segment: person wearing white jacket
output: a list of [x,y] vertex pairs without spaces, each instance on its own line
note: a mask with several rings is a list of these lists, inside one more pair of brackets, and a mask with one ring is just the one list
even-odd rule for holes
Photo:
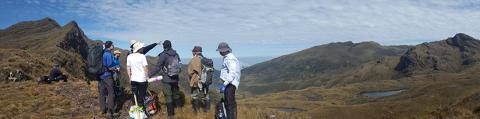
[[240,83],[240,79],[241,73],[240,65],[238,59],[232,54],[232,50],[228,45],[227,43],[223,42],[221,42],[218,47],[217,50],[223,58],[223,64],[221,70],[220,78],[223,80],[223,84],[220,89],[220,93],[224,93],[224,98],[227,117],[227,119],[236,119],[237,115],[237,106],[235,96],[235,91],[237,90]]

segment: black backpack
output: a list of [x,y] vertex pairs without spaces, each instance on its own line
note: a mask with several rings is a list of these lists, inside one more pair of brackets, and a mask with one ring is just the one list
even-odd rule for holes
[[227,119],[226,109],[225,108],[224,100],[223,97],[220,101],[220,102],[217,103],[215,107],[215,119]]
[[103,44],[101,43],[96,43],[90,46],[89,45],[87,60],[86,62],[87,66],[87,84],[90,84],[90,80],[92,79],[94,80],[98,80],[100,75],[105,71],[105,68],[103,66]]
[[87,60],[87,72],[92,75],[101,75],[104,71],[102,64],[103,54],[103,45],[100,43],[96,43],[96,44],[89,46],[89,50]]
[[202,66],[201,79],[200,77],[201,82],[206,84],[209,85],[212,83],[214,69],[213,64],[213,60],[205,57],[202,57],[201,62]]

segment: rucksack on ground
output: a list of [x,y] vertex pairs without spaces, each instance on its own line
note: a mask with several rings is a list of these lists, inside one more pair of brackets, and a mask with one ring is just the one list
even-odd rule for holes
[[89,50],[87,60],[87,71],[89,74],[97,76],[102,74],[104,71],[102,64],[103,54],[103,45],[100,43],[96,43],[90,46],[89,45]]
[[213,64],[213,60],[205,57],[202,57],[201,62],[202,66],[202,70],[201,74],[200,81],[205,84],[210,85],[212,82],[214,69]]
[[49,84],[52,82],[49,80],[49,76],[42,76],[38,79],[38,83],[43,84]]
[[174,76],[179,74],[181,69],[180,60],[178,54],[174,55],[168,55],[167,59],[167,63],[166,67],[167,75],[170,76]]
[[151,116],[157,113],[160,109],[159,101],[158,98],[157,93],[154,93],[156,92],[150,90],[150,91],[147,92],[148,96],[146,98],[144,102],[146,103],[143,105],[147,106],[147,111],[150,116]]

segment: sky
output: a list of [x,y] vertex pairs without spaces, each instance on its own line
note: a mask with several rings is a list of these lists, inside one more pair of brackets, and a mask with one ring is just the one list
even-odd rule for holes
[[[198,45],[203,47],[204,54],[208,57],[220,57],[215,50],[219,42],[226,42],[232,47],[234,55],[241,57],[269,56],[274,57],[296,52],[314,46],[334,42],[354,41],[352,42],[374,41],[384,45],[412,45],[431,41],[442,40],[461,32],[479,38],[480,34],[480,0],[23,0],[2,0],[0,6],[0,28],[3,29],[20,21],[38,20],[47,17],[55,19],[59,24],[64,25],[70,21],[75,20],[83,30],[89,38],[96,40],[113,40],[118,47],[128,49],[130,40],[140,41],[147,44],[171,39],[174,48],[184,57],[190,57],[193,46]],[[163,48],[157,47],[148,55],[157,55]]]

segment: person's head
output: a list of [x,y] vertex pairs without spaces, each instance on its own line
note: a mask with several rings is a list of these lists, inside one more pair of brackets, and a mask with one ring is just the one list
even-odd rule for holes
[[164,50],[167,50],[172,48],[172,46],[171,41],[167,40],[163,42],[163,46]]
[[121,52],[119,50],[115,50],[114,53],[114,55],[117,59],[121,54]]
[[217,50],[215,51],[219,51],[219,52],[221,56],[225,56],[230,53],[232,52],[232,50],[226,42],[221,42],[218,46]]
[[138,42],[137,42],[133,44],[133,53],[141,53],[139,52],[140,50],[141,49],[144,47],[144,43]]
[[112,41],[106,41],[104,45],[105,49],[107,49],[113,51],[114,50],[114,46]]
[[192,53],[195,57],[195,55],[201,55],[202,51],[202,47],[200,46],[194,46],[193,51],[192,49]]

